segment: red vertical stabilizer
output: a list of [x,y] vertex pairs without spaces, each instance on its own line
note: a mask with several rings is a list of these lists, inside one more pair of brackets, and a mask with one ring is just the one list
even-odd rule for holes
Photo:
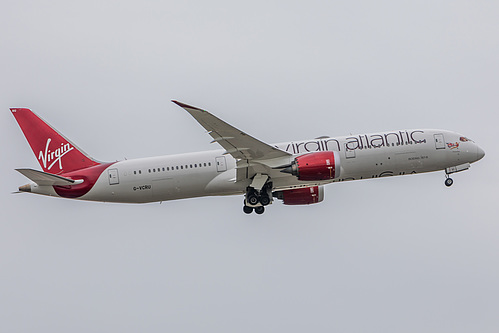
[[69,140],[39,117],[29,109],[23,108],[11,108],[12,113],[18,123],[39,163],[44,171],[52,174],[61,174],[101,164],[91,158]]

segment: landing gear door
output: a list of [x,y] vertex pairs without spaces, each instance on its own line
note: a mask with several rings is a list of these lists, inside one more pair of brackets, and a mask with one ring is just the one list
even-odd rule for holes
[[227,170],[226,159],[226,157],[224,156],[219,156],[221,157],[216,157],[216,164],[217,170],[218,172],[222,172]]
[[434,134],[435,143],[436,149],[445,149],[445,145],[444,138],[443,134]]
[[112,185],[119,184],[119,179],[118,170],[116,169],[110,169],[108,170],[108,174],[109,184]]

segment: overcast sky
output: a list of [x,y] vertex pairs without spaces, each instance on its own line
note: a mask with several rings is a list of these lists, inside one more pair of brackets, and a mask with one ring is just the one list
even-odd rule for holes
[[[499,2],[495,1],[116,1],[17,1],[0,3],[0,153],[2,157],[0,191],[0,332],[409,332],[497,332],[499,325],[498,125],[499,96]],[[288,207],[276,202],[262,216],[242,214],[242,196],[194,199],[141,205],[83,202],[25,194],[9,194],[28,181],[13,169],[21,167],[40,168],[8,108],[30,107],[94,158],[105,161],[214,149],[204,129],[170,99],[202,107],[261,140],[271,143],[317,137],[408,128],[442,128],[457,131],[475,140],[486,152],[486,157],[467,171],[455,175],[452,188],[444,187],[444,172],[328,185],[323,203],[304,207]]]

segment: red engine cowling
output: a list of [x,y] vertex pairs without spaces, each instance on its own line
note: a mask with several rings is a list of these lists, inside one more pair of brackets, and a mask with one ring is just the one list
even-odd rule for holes
[[274,196],[283,201],[284,205],[306,205],[318,203],[324,200],[324,191],[323,186],[316,186],[304,188],[287,190],[274,192]]
[[325,151],[323,152],[317,152],[303,155],[296,157],[291,166],[281,171],[289,174],[290,173],[295,176],[300,180],[310,181],[327,180],[338,178],[340,174],[340,160],[338,152],[334,151]]

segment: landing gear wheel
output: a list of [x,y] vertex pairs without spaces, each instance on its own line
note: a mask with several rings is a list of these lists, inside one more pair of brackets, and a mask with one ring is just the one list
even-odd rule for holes
[[264,213],[265,209],[263,206],[258,206],[260,207],[255,207],[255,209],[254,209],[256,214],[260,214],[259,215]]
[[243,209],[244,213],[249,214],[251,214],[253,212],[253,208],[248,206],[243,206]]
[[264,206],[266,206],[270,204],[270,198],[266,195],[264,195],[260,197],[260,203]]
[[448,187],[452,186],[453,182],[453,179],[449,177],[450,178],[446,178],[445,183],[446,186]]
[[250,205],[254,205],[258,204],[259,199],[258,198],[255,194],[250,194],[252,195],[248,195],[247,200]]

